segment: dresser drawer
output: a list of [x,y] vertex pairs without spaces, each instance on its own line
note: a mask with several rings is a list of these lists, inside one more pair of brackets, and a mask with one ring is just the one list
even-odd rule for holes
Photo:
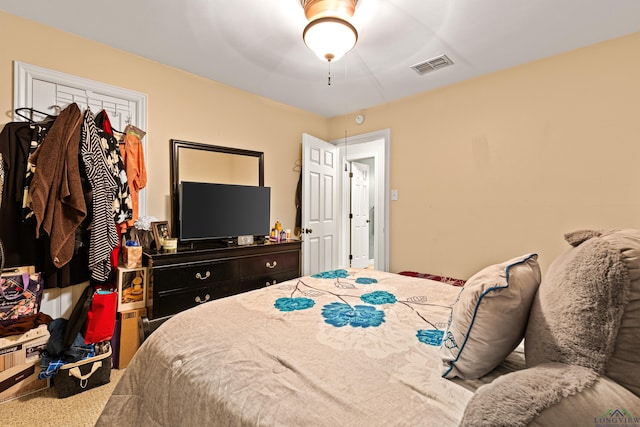
[[225,260],[225,261],[194,263],[182,266],[161,267],[153,269],[154,292],[174,291],[178,290],[206,286],[218,282],[233,279],[236,275],[236,261]]
[[144,254],[149,268],[149,292],[148,307],[149,319],[160,319],[213,300],[261,288],[300,276],[301,242],[288,242],[280,244],[262,244],[219,248],[179,248],[176,252],[170,253],[161,252]]
[[286,272],[299,272],[300,256],[298,251],[292,251],[290,252],[282,252],[260,255],[239,259],[240,267],[240,274],[242,277],[265,276],[274,276]]
[[225,296],[229,294],[230,282],[200,287],[184,288],[180,290],[175,290],[159,292],[153,302],[153,318],[171,315],[196,306]]
[[254,276],[244,279],[248,282],[252,283],[256,282],[259,286],[257,287],[262,287],[274,285],[292,279],[299,277],[298,271],[290,270],[289,271],[277,272],[273,272],[256,276]]
[[253,280],[251,281],[227,281],[215,283],[207,286],[199,287],[183,288],[179,290],[173,290],[158,292],[156,297],[153,302],[153,317],[156,318],[171,315],[213,300],[253,290],[266,285]]
[[171,315],[183,311],[214,299],[211,294],[211,290],[207,287],[200,288],[196,288],[180,291],[182,292],[174,292],[158,293],[154,299],[153,304],[153,317],[156,318]]

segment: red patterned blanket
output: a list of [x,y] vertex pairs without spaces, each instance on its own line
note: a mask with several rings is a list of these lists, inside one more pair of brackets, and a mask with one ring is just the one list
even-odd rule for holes
[[398,273],[399,274],[407,276],[429,279],[441,282],[455,286],[464,286],[467,280],[458,279],[450,277],[444,276],[434,275],[426,273],[422,273],[410,271],[403,271]]

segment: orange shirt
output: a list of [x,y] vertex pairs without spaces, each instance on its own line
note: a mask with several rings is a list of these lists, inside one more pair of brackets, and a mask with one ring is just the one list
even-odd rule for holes
[[131,197],[133,210],[131,219],[122,224],[124,230],[125,229],[133,226],[139,215],[139,203],[138,194],[140,190],[146,186],[147,180],[146,169],[144,159],[143,147],[140,136],[135,129],[131,130],[127,127],[125,135],[121,144],[125,146],[121,151],[122,160],[125,166]]

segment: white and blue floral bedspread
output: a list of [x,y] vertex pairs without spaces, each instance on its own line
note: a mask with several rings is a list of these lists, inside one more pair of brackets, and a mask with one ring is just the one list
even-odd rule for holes
[[461,289],[443,283],[368,269],[346,269],[288,281],[262,289],[210,302],[175,316],[153,333],[134,357],[104,411],[97,425],[329,426],[456,426],[472,393],[467,387],[441,377],[442,366],[438,353],[453,305]]

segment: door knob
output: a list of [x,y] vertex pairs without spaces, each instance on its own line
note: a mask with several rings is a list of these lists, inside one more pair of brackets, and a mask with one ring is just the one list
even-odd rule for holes
[[302,231],[307,234],[311,234],[312,233],[312,229],[307,228]]

